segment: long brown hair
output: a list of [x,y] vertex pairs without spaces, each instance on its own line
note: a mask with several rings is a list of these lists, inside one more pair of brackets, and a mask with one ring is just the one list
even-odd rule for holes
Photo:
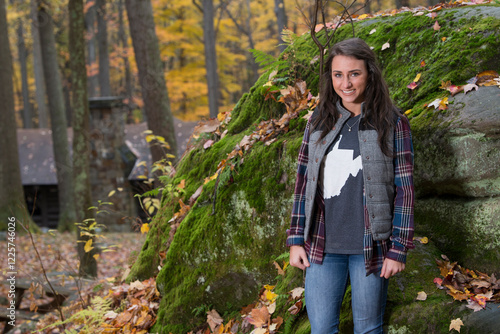
[[399,111],[394,105],[390,97],[389,91],[380,69],[377,63],[375,54],[363,40],[358,38],[351,38],[337,43],[330,48],[329,55],[324,64],[325,70],[321,79],[320,94],[320,102],[318,107],[319,115],[312,120],[313,129],[317,129],[322,131],[320,139],[323,139],[333,127],[339,117],[340,113],[337,109],[337,102],[341,102],[341,98],[334,91],[332,80],[332,61],[335,56],[340,55],[351,57],[364,61],[368,72],[368,80],[364,94],[365,96],[363,126],[368,126],[372,127],[377,131],[379,145],[383,153],[391,157],[393,153],[389,149],[387,142],[392,134],[391,129],[394,125],[394,119],[395,113],[399,116]]

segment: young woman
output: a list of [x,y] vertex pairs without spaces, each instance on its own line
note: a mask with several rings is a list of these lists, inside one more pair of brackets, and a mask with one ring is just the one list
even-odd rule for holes
[[306,307],[313,334],[337,333],[340,309],[348,281],[351,285],[354,333],[383,333],[383,317],[387,293],[388,279],[405,268],[407,250],[413,247],[413,214],[414,198],[413,175],[413,150],[409,122],[394,106],[372,50],[362,39],[352,38],[338,43],[331,47],[320,89],[320,104],[307,123],[298,159],[298,171],[295,189],[291,226],[288,232],[287,244],[290,248],[290,265],[306,270],[305,289]]

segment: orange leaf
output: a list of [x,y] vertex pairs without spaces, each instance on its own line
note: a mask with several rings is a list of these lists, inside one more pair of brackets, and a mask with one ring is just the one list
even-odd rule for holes
[[270,320],[270,315],[266,306],[261,307],[263,308],[257,309],[253,309],[248,320],[249,322],[250,323],[256,327],[262,327],[263,325],[267,325],[269,320]]

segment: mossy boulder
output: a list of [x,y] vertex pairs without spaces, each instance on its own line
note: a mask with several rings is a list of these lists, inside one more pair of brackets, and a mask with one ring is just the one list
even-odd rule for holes
[[[433,259],[441,252],[458,256],[452,260],[462,261],[469,253],[453,251],[454,245],[479,240],[474,228],[481,225],[481,237],[488,231],[488,223],[496,227],[498,214],[488,208],[481,217],[475,217],[476,209],[446,209],[438,202],[454,195],[453,200],[467,201],[484,197],[496,202],[497,194],[486,194],[486,189],[498,189],[483,185],[486,178],[496,177],[493,165],[484,154],[471,169],[451,171],[440,167],[439,150],[431,138],[441,138],[447,133],[455,139],[461,131],[491,151],[492,157],[498,157],[494,135],[482,140],[479,135],[471,135],[474,127],[461,127],[470,120],[466,113],[469,108],[452,111],[438,112],[424,106],[438,97],[448,96],[448,92],[439,89],[442,80],[460,84],[484,70],[499,70],[500,28],[500,5],[488,5],[441,10],[437,18],[442,29],[435,31],[432,27],[436,19],[425,16],[414,16],[411,12],[361,21],[336,31],[336,41],[352,36],[352,31],[371,45],[378,56],[395,101],[403,110],[412,109],[409,116],[414,132],[417,185],[421,185],[416,213],[416,229],[435,239],[441,250],[429,246],[423,256],[419,249],[410,253],[407,271],[392,280],[387,312],[388,324],[394,332],[431,333],[448,332],[449,321],[460,312],[447,304],[455,304],[441,291],[435,290],[432,280],[438,273]],[[278,136],[275,142],[268,146],[260,142],[230,161],[232,166],[204,185],[201,196],[195,201],[175,233],[169,221],[183,206],[172,194],[164,193],[161,209],[152,222],[148,237],[130,273],[129,280],[143,279],[157,274],[157,284],[162,296],[157,322],[150,332],[169,333],[184,333],[204,323],[207,318],[197,311],[211,307],[224,315],[230,315],[255,300],[262,285],[276,283],[277,273],[271,262],[285,252],[285,231],[289,223],[296,169],[296,160],[306,122],[302,117],[304,112],[290,122],[287,132]],[[170,181],[174,186],[184,180],[186,185],[182,199],[185,204],[207,178],[215,174],[219,165],[246,135],[250,135],[261,121],[278,118],[286,112],[285,106],[265,96],[270,69],[256,83],[249,93],[245,94],[234,108],[224,138],[212,133],[201,135],[179,163],[175,177]],[[318,52],[309,33],[295,38],[277,63],[281,68],[275,78],[278,83],[291,85],[297,79],[305,80],[313,95],[317,95],[318,63],[313,61]],[[302,272],[292,267],[278,281],[276,293],[283,294],[302,283]],[[285,333],[306,333],[310,332],[305,315],[285,317]],[[443,220],[450,210],[458,211],[454,223],[465,232],[452,234],[450,243],[445,237],[454,227],[444,230]],[[489,260],[495,258],[498,236],[493,233],[483,240],[483,250],[490,249]],[[428,303],[415,302],[416,293],[423,290],[431,296]],[[342,316],[344,328],[349,328],[349,307],[347,298],[345,310]],[[413,90],[407,88],[418,73],[422,73],[420,86]],[[217,141],[206,150],[203,145],[208,138]],[[461,176],[463,185],[457,187],[455,178],[446,175]],[[485,92],[485,87],[480,87],[479,91],[469,92],[467,96]],[[432,157],[436,164],[421,168]],[[450,158],[450,168],[455,168],[456,158]],[[435,198],[435,206],[423,204]],[[380,50],[388,40],[390,49]],[[459,188],[469,192],[464,193],[453,190]]]

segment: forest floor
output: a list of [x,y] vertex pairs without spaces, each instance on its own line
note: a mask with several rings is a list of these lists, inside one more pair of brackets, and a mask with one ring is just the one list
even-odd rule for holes
[[[41,233],[33,235],[33,243],[29,235],[17,236],[14,242],[15,246],[15,263],[16,281],[27,280],[35,282],[45,282],[41,262],[46,273],[62,272],[65,274],[56,277],[59,282],[63,279],[63,284],[70,286],[78,270],[78,258],[76,248],[76,233],[55,233]],[[127,273],[127,269],[133,264],[146,238],[146,234],[136,233],[105,233],[99,240],[102,251],[97,259],[98,271],[98,278],[87,285],[87,290],[96,292],[96,286],[100,287],[109,284],[121,282]],[[3,260],[0,272],[0,308],[8,304],[9,288],[7,284],[8,273],[15,270],[7,269],[7,259]],[[47,297],[42,297],[36,290],[32,296],[29,290],[25,292],[19,309],[33,309],[37,305],[47,302]],[[7,242],[0,242],[0,248],[1,254],[7,254]],[[16,319],[16,328],[22,328],[23,321]],[[29,331],[19,330],[16,334],[30,333]],[[89,291],[80,291],[87,296],[90,296]],[[5,323],[1,322],[0,327],[2,333]]]

